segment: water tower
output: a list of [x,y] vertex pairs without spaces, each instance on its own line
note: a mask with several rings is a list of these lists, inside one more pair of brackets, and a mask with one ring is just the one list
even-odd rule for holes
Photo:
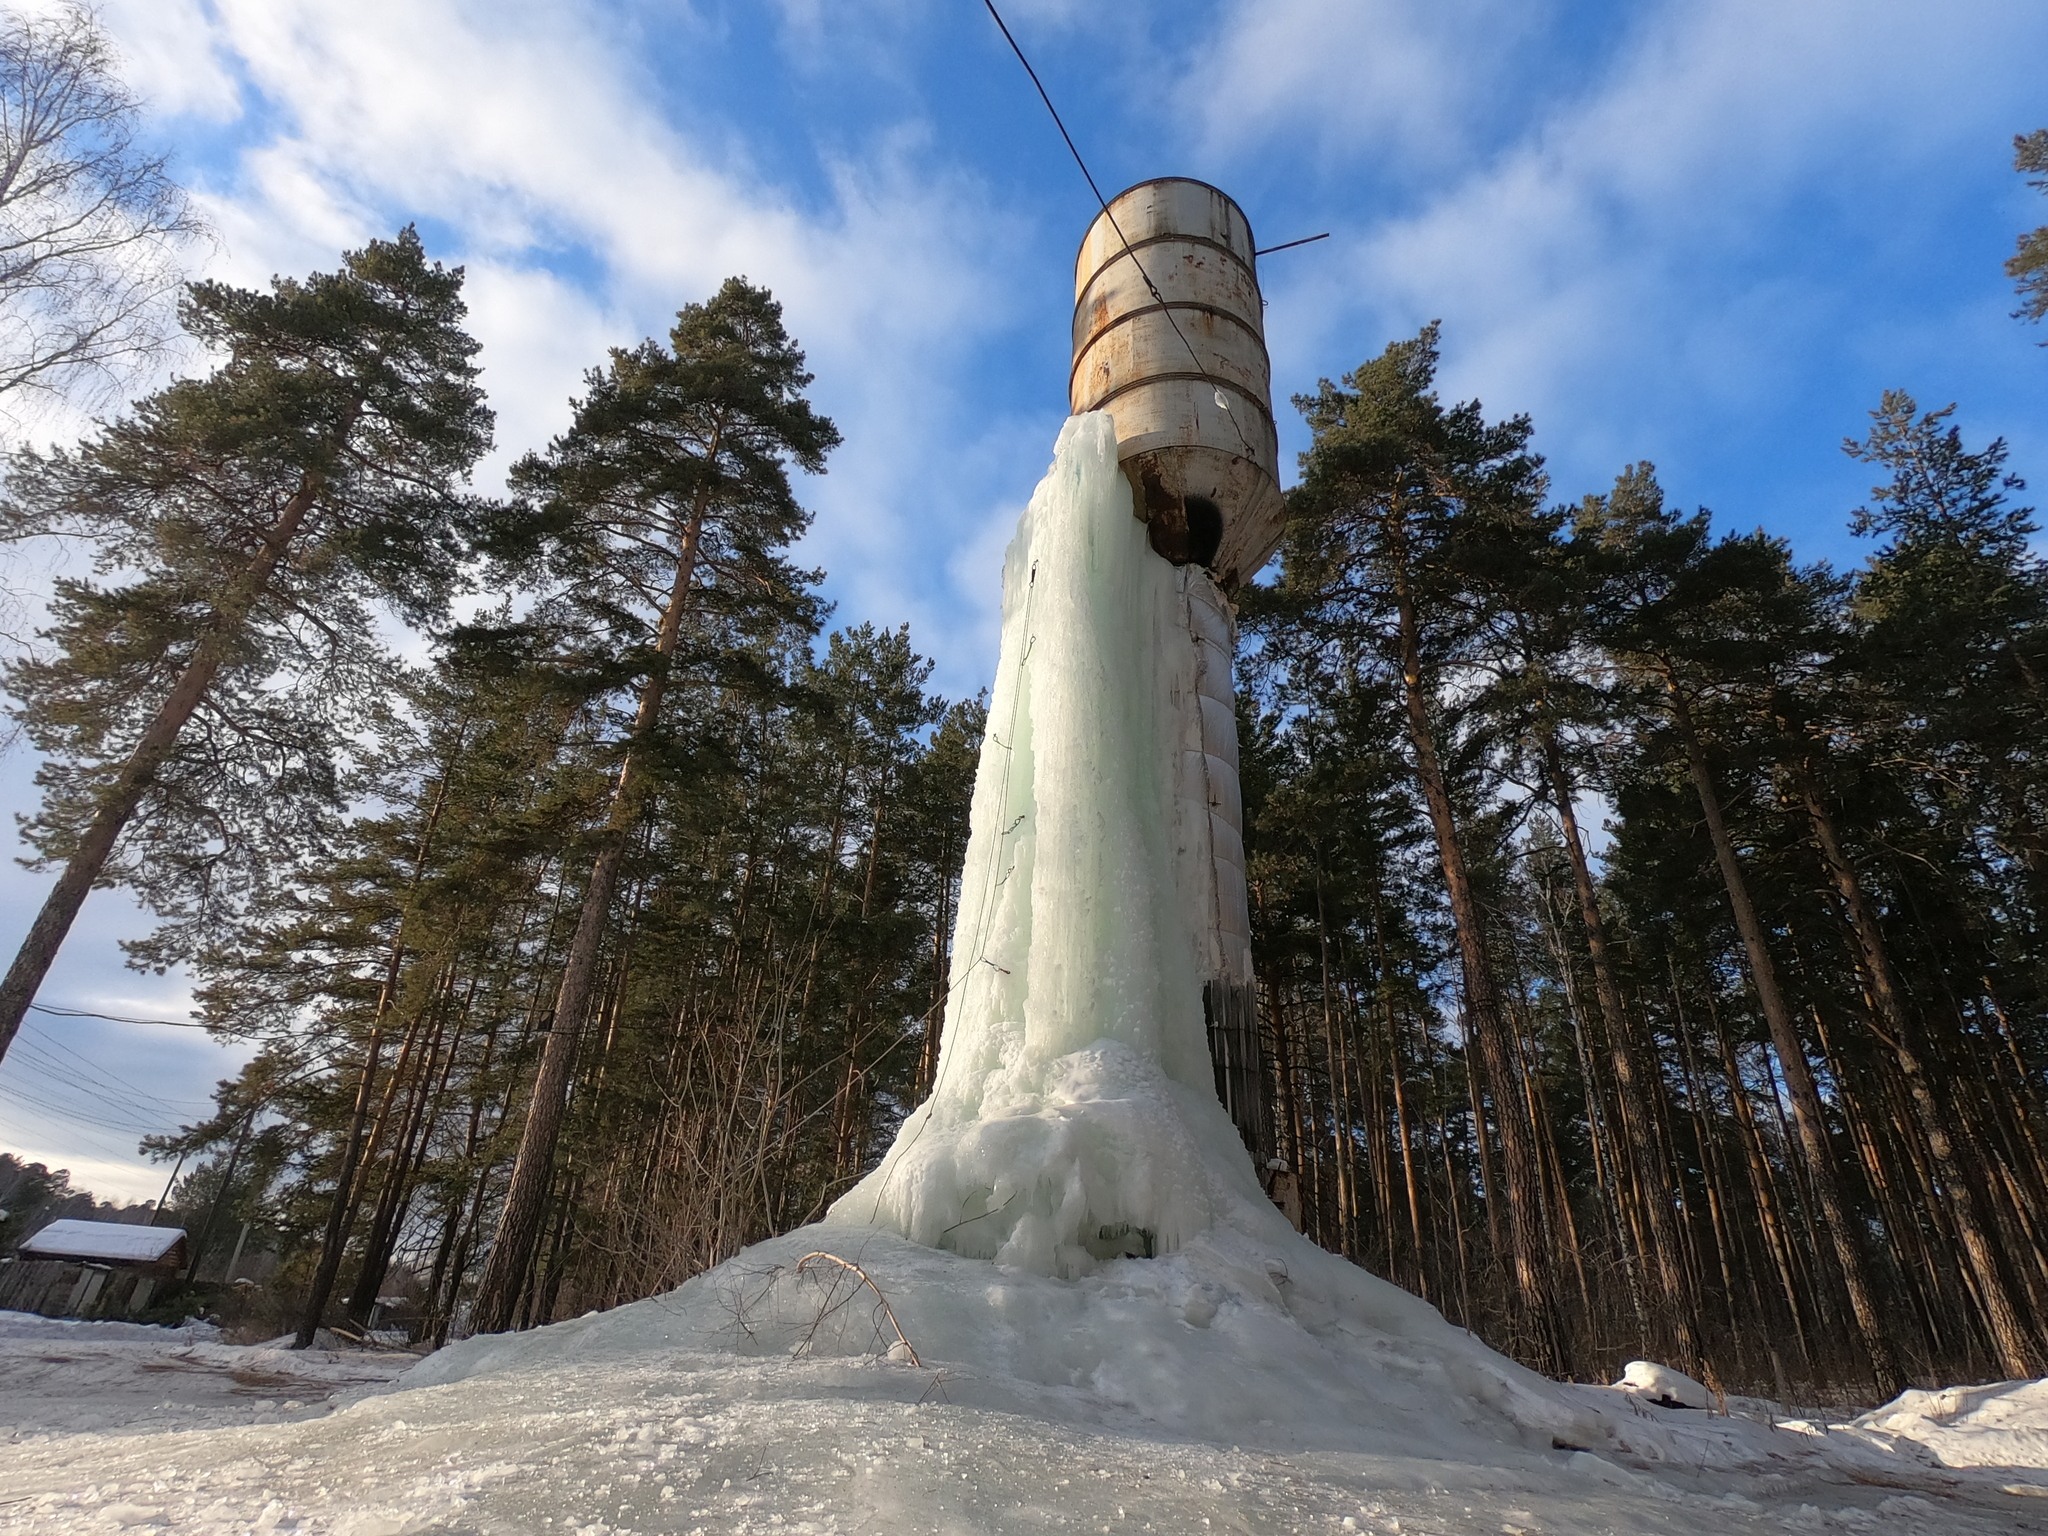
[[1277,478],[1277,443],[1252,234],[1245,215],[1228,195],[1188,178],[1161,178],[1136,185],[1116,197],[1090,227],[1077,255],[1070,399],[1072,413],[1106,410],[1115,421],[1121,459],[1155,550],[1174,563],[1204,566],[1227,595],[1262,567],[1280,542],[1284,511]]
[[1272,1150],[1257,1040],[1231,667],[1236,637],[1230,595],[1262,567],[1280,542],[1285,512],[1277,478],[1277,443],[1252,230],[1236,202],[1211,185],[1187,178],[1158,178],[1125,190],[1092,223],[1077,254],[1070,403],[1073,414],[1106,411],[1114,421],[1120,462],[1153,551],[1180,569],[1187,627],[1197,657],[1195,694],[1177,702],[1183,723],[1176,823],[1218,1094],[1261,1165]]

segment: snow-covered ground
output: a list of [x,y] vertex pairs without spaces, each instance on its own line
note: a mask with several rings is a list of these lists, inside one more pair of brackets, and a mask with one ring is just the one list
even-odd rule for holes
[[[174,1329],[121,1322],[78,1322],[0,1310],[0,1444],[34,1443],[73,1434],[126,1435],[313,1418],[330,1412],[338,1396],[387,1383],[419,1359],[411,1353],[344,1350],[294,1351],[277,1346],[226,1345],[212,1326],[197,1323]],[[10,1507],[0,1503],[0,1528]]]
[[[814,1227],[758,1247],[673,1294],[522,1336],[468,1340],[389,1380],[410,1357],[234,1348],[195,1330],[0,1318],[0,1420],[15,1424],[0,1461],[0,1529],[60,1535],[115,1532],[392,1536],[431,1531],[577,1536],[628,1533],[1378,1532],[1408,1536],[1893,1532],[1959,1536],[2047,1530],[2048,1382],[1911,1395],[1851,1426],[1826,1427],[1660,1408],[1608,1387],[1554,1388],[1501,1363],[1493,1378],[1357,1322],[1320,1316],[1282,1275],[1233,1273],[1228,1252],[1199,1240],[1171,1258],[1114,1260],[1083,1280],[1057,1280],[918,1247],[893,1235]],[[835,1263],[802,1259],[816,1247],[857,1263],[877,1289]]]

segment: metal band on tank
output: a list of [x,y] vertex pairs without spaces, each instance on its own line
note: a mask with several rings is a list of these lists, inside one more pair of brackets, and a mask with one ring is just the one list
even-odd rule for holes
[[1240,312],[1198,300],[1168,300],[1163,303],[1154,303],[1121,312],[1079,343],[1083,352],[1121,325],[1141,316],[1161,313],[1167,310],[1191,310],[1231,321],[1263,346],[1262,334]]
[[[1112,207],[1122,202],[1132,194],[1150,187],[1182,184],[1202,188],[1217,197],[1245,232],[1246,250],[1239,259],[1248,259],[1256,256],[1256,240],[1247,216],[1235,199],[1218,187],[1195,178],[1183,176],[1165,176],[1152,178],[1133,184],[1106,201]],[[1106,221],[1107,213],[1099,213],[1084,233],[1083,248],[1094,235],[1096,227]],[[1134,246],[1144,243],[1133,241]]]
[[1215,305],[1193,300],[1170,300],[1163,304],[1152,304],[1120,313],[1078,343],[1070,373],[1070,399],[1073,393],[1073,385],[1088,355],[1098,343],[1122,326],[1143,316],[1160,314],[1168,310],[1192,311],[1230,322],[1259,343],[1263,355],[1263,340],[1259,332],[1237,312]]
[[1193,177],[1182,175],[1169,175],[1150,178],[1131,184],[1110,201],[1112,205],[1133,192],[1147,187],[1172,184],[1183,184],[1201,187],[1222,199],[1246,226],[1249,232],[1248,218],[1231,195],[1214,185]]
[[[1253,262],[1232,247],[1202,235],[1170,231],[1130,241],[1128,246],[1119,245],[1110,256],[1092,270],[1088,279],[1089,286],[1119,261],[1134,258],[1135,253],[1162,243],[1177,243],[1203,246],[1230,257],[1252,275],[1256,286],[1256,271]],[[1077,298],[1076,309],[1081,306]]]
[[1116,386],[1084,406],[1077,407],[1075,412],[1100,409],[1121,396],[1154,384],[1180,381],[1201,383],[1230,391],[1254,407],[1270,433],[1277,431],[1272,415],[1260,401],[1243,387],[1227,379],[1190,371],[1148,373]]

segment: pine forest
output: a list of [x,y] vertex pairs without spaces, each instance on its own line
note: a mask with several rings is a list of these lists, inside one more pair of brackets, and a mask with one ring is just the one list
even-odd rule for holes
[[[799,564],[806,490],[840,442],[772,295],[740,278],[682,306],[669,333],[593,360],[566,431],[518,458],[500,495],[469,481],[494,439],[456,271],[407,230],[267,292],[194,284],[182,315],[213,363],[110,416],[72,449],[17,453],[6,476],[5,534],[83,550],[92,572],[58,582],[46,631],[5,677],[44,795],[23,830],[55,886],[0,991],[3,1048],[90,890],[126,886],[155,916],[133,964],[188,967],[207,1028],[257,1049],[205,1122],[154,1140],[209,1303],[255,1311],[266,1335],[401,1326],[422,1340],[540,1324],[660,1293],[757,1240],[812,1220],[874,1163],[933,1081],[984,703],[932,691],[931,635],[833,621],[818,572]],[[1603,1381],[1639,1354],[1778,1401],[1870,1400],[1911,1384],[2048,1375],[2048,569],[2004,444],[1972,438],[1955,407],[1887,392],[1863,422],[1827,423],[1872,489],[1841,513],[1868,556],[1849,571],[1811,563],[1729,507],[1690,508],[1641,461],[1596,488],[1550,482],[1529,419],[1441,396],[1434,325],[1295,399],[1308,431],[1280,560],[1237,594],[1239,723],[1266,1123],[1246,1134],[1273,1196],[1304,1231],[1544,1372]],[[258,1296],[216,1285],[232,1241],[275,1258]]]

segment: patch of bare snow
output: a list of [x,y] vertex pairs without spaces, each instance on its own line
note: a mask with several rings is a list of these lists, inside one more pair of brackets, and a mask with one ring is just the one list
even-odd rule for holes
[[1908,1391],[1892,1402],[1854,1421],[1854,1428],[1875,1438],[1888,1438],[1920,1445],[1944,1467],[2023,1471],[2031,1475],[2015,1479],[2011,1490],[2048,1497],[2048,1380],[2024,1380],[1929,1391]]
[[[1946,1466],[1910,1435],[1771,1425],[1710,1412],[1665,1409],[1613,1388],[1541,1385],[1595,1449],[1550,1444],[1503,1385],[1476,1380],[1358,1322],[1288,1305],[1290,1286],[1260,1267],[1235,1271],[1198,1241],[1169,1259],[1114,1261],[1073,1282],[920,1248],[898,1236],[813,1227],[761,1245],[668,1295],[524,1335],[475,1339],[430,1357],[397,1381],[314,1419],[205,1417],[112,1431],[80,1425],[13,1444],[0,1461],[0,1528],[57,1536],[143,1531],[214,1536],[417,1536],[429,1532],[578,1536],[940,1532],[1367,1532],[1411,1536],[1896,1532],[1932,1536],[2048,1531],[2048,1503],[2003,1490],[2038,1469]],[[2041,1433],[2046,1385],[1959,1404],[1945,1432],[1968,1435],[1992,1404],[2002,1432]],[[923,1366],[887,1358],[897,1335],[875,1292],[838,1265],[797,1266],[812,1248],[829,1248],[871,1276]],[[108,1339],[141,1366],[178,1342]],[[2008,1441],[2043,1468],[2037,1441]]]

